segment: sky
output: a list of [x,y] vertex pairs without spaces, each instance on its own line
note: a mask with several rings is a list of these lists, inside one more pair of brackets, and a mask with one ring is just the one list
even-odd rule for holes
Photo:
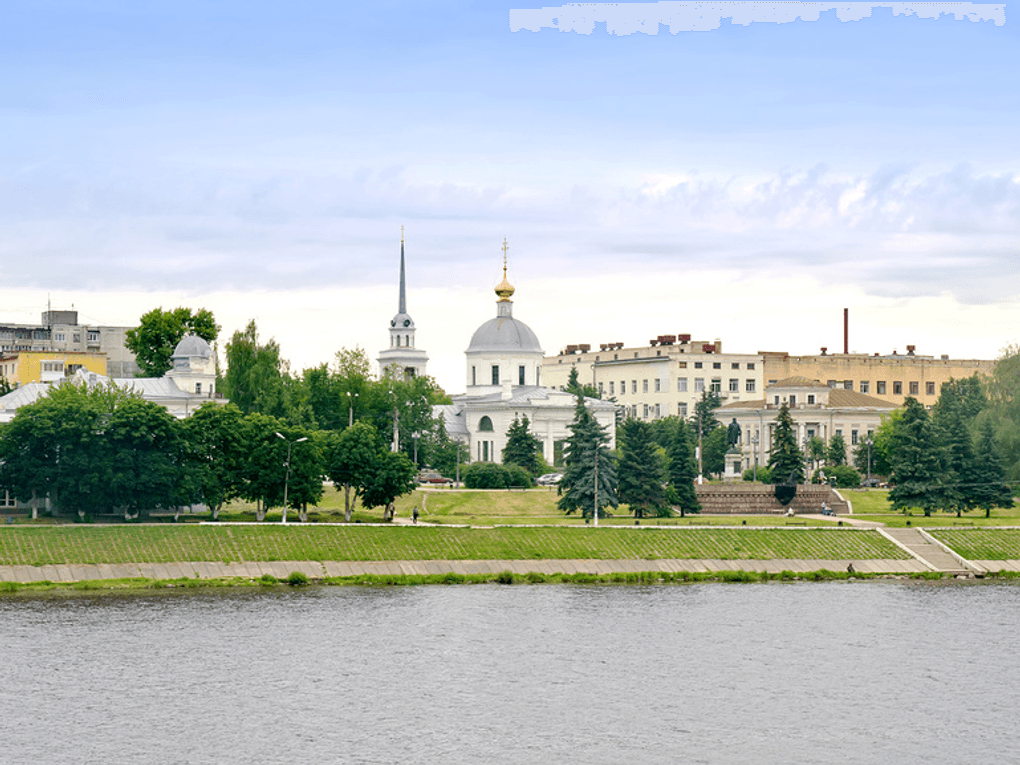
[[33,322],[46,307],[78,309],[83,322],[128,326],[153,307],[209,308],[222,326],[220,346],[253,318],[263,339],[275,338],[294,372],[331,361],[338,349],[362,346],[371,358],[388,345],[387,326],[396,309],[401,225],[405,227],[409,308],[438,383],[451,393],[464,391],[464,351],[475,328],[492,316],[506,236],[515,316],[533,327],[549,355],[572,343],[641,345],[661,334],[690,333],[733,352],[841,350],[843,308],[849,308],[851,351],[890,353],[912,343],[920,354],[991,359],[1020,338],[1020,37],[1005,5],[1005,23],[898,15],[880,6],[859,21],[840,21],[831,9],[814,21],[722,23],[712,31],[611,33],[605,21],[587,34],[551,28],[511,31],[511,11],[543,7],[519,2],[203,2],[39,0],[0,7],[0,321]]

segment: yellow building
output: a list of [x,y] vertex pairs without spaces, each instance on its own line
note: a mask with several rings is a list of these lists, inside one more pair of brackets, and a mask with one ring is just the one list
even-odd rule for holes
[[105,376],[107,372],[107,354],[99,352],[33,351],[18,351],[0,356],[0,374],[7,382],[16,387],[35,382],[51,382],[73,375],[77,370],[82,369]]
[[831,354],[796,356],[781,352],[762,352],[766,387],[789,378],[800,377],[820,381],[832,389],[842,389],[863,394],[901,406],[909,395],[928,408],[938,401],[942,382],[969,377],[975,374],[990,375],[995,365],[995,361],[981,360],[954,360],[945,355],[940,357],[915,355],[913,347],[909,346],[907,354],[876,355],[858,354]]

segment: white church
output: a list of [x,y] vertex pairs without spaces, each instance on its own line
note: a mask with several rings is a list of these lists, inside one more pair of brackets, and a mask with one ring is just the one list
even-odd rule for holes
[[[514,317],[512,297],[516,291],[506,277],[506,243],[504,239],[503,281],[496,287],[496,316],[482,323],[473,334],[466,352],[466,393],[452,396],[452,405],[435,406],[435,413],[443,418],[448,434],[466,445],[472,461],[501,462],[509,428],[515,418],[528,417],[531,432],[540,440],[544,459],[551,464],[556,456],[556,444],[569,437],[576,404],[576,396],[541,385],[541,370],[544,353],[537,337],[528,325]],[[380,373],[397,371],[407,377],[426,374],[426,352],[414,346],[414,324],[406,309],[405,264],[403,236],[401,246],[399,309],[390,326],[390,347],[379,354]],[[609,448],[615,448],[615,404],[587,397],[585,403],[599,424],[605,427],[610,440]]]

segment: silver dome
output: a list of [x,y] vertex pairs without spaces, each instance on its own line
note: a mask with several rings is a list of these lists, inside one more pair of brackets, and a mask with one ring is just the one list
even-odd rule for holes
[[173,357],[195,357],[210,358],[212,355],[212,348],[205,340],[198,336],[193,334],[189,334],[184,336],[178,344],[173,353]]
[[534,332],[524,323],[509,316],[497,316],[481,325],[473,335],[467,353],[477,352],[506,351],[544,353]]

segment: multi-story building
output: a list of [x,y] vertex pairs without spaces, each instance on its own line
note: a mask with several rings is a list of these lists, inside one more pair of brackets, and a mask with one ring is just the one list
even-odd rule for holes
[[80,369],[103,375],[107,373],[108,361],[105,353],[91,352],[22,350],[17,352],[0,354],[0,376],[15,388],[30,383],[50,383],[71,376]]
[[114,377],[133,377],[139,370],[134,355],[124,344],[126,332],[130,327],[87,325],[78,324],[78,311],[47,310],[42,313],[40,325],[0,323],[0,354],[8,355],[23,351],[50,351],[105,354],[106,366],[102,373]]
[[860,393],[901,406],[908,395],[929,408],[937,401],[942,383],[971,376],[976,373],[990,375],[996,362],[984,360],[954,360],[945,355],[938,357],[916,355],[914,346],[908,344],[906,354],[875,355],[859,354],[828,354],[824,348],[819,355],[797,356],[782,352],[763,352],[765,384],[769,385],[788,378],[799,377],[820,381],[832,389],[841,389]]
[[759,399],[762,394],[763,369],[762,354],[723,353],[721,341],[692,341],[689,334],[659,336],[644,347],[624,347],[622,343],[602,344],[596,352],[588,345],[569,345],[555,357],[544,358],[542,366],[542,385],[562,390],[567,386],[571,370],[576,368],[580,384],[594,386],[604,399],[614,400],[624,408],[624,415],[649,420],[673,415],[688,417],[705,391],[715,392],[723,403]]

